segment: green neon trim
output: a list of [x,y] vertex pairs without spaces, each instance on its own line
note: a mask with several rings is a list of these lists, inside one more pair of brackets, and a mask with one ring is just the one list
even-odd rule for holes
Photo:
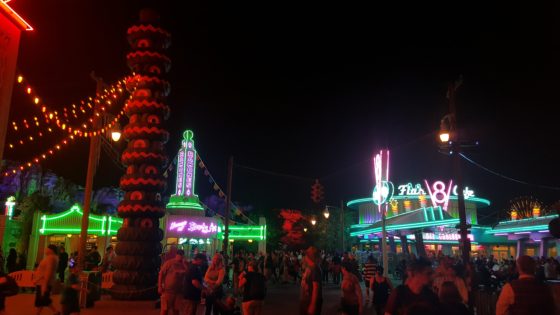
[[173,209],[180,208],[184,208],[200,210],[204,210],[204,209],[199,203],[193,202],[186,202],[172,201],[174,202],[169,202],[166,207],[169,208],[175,208]]
[[[425,241],[424,239],[424,244],[444,244],[459,245],[459,242],[457,241]],[[360,243],[370,243],[368,242],[375,243],[379,243],[379,240],[375,239],[368,239],[366,240],[360,240]],[[480,243],[478,242],[471,241],[470,244],[478,245]],[[395,237],[395,242],[397,243],[401,243],[400,239],[396,238]],[[413,240],[409,240],[406,242],[411,243],[415,243],[415,241]]]
[[536,231],[548,229],[548,225],[540,225],[536,226],[531,226],[525,227],[511,228],[505,229],[507,228],[501,229],[493,229],[489,231],[485,231],[485,234],[494,234],[505,233],[526,232],[536,232]]
[[517,220],[514,220],[502,221],[497,224],[511,224],[517,222],[532,221],[536,221],[544,219],[550,219],[559,217],[558,213],[553,215],[543,216],[535,218],[534,217],[521,219]]
[[422,208],[424,216],[425,221],[428,221],[427,211],[426,208]]
[[[364,203],[372,203],[374,202],[372,197],[367,197],[369,198],[362,198],[349,201],[346,205],[347,207],[351,207],[354,205]],[[464,200],[466,201],[464,202],[471,202],[480,203],[486,206],[490,206],[491,204],[490,200],[482,198],[476,197],[472,197]],[[412,195],[412,196],[397,195],[392,197],[392,199],[399,200],[409,199],[410,200],[418,200],[420,196],[416,196]],[[458,196],[450,196],[449,200],[458,200]],[[430,200],[430,196],[425,196],[426,200]]]
[[[81,232],[81,229],[77,228],[48,228],[46,229],[40,229],[40,232],[43,233],[47,231],[62,232]],[[102,232],[102,230],[98,229],[93,229],[89,230],[88,228],[88,234],[90,234],[90,232]]]
[[440,218],[443,218],[444,217],[442,208],[441,207],[438,207],[439,209],[438,208],[439,212]]
[[[425,222],[415,223],[402,224],[398,225],[387,225],[386,230],[412,229],[416,228],[434,226],[446,225],[457,224],[459,223],[459,219],[449,219],[445,220],[441,220]],[[380,227],[376,228],[360,231],[352,232],[349,236],[357,236],[367,234],[372,234],[380,232],[383,229]]]

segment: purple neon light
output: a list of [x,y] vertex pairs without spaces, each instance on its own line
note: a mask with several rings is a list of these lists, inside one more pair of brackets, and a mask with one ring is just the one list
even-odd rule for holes
[[179,153],[178,158],[177,173],[176,194],[177,195],[182,195],[183,191],[184,183],[185,168],[184,167],[185,154],[184,150],[180,150]]
[[513,234],[531,234],[531,232],[516,232]]
[[186,229],[187,232],[197,232],[201,233],[205,235],[217,232],[217,225],[212,222],[208,225],[206,222],[202,222],[202,223],[190,220],[184,220],[180,221],[171,221],[168,230],[169,231],[183,232]]
[[186,196],[192,196],[193,192],[193,184],[194,164],[194,153],[191,149],[187,151],[186,173]]
[[493,235],[502,236],[506,236],[509,234],[507,233],[496,233]]

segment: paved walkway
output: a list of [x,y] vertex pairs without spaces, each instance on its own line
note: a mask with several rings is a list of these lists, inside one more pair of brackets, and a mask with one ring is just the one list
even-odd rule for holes
[[[108,296],[104,295],[101,300],[96,302],[93,308],[82,309],[81,315],[124,315],[131,314],[140,315],[158,315],[160,310],[155,308],[155,302],[151,301],[121,301],[113,300]],[[269,287],[262,314],[271,315],[299,314],[299,286],[292,284],[285,284],[283,285],[272,285]],[[23,293],[6,299],[6,315],[35,315],[36,311],[33,305],[34,301],[34,294],[28,293]],[[326,315],[334,315],[339,314],[338,309],[340,302],[340,287],[330,284],[323,287],[323,297],[324,301],[322,313]],[[54,305],[60,309],[60,295],[53,295]],[[364,314],[374,314],[374,311],[369,307],[365,309]],[[42,314],[47,315],[53,314],[49,309],[44,309]],[[200,306],[198,314],[204,314],[204,307]],[[365,296],[365,289],[363,293]]]

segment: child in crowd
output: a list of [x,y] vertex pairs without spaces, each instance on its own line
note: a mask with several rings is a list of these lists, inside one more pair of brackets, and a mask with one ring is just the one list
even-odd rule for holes
[[82,289],[79,277],[80,273],[78,268],[71,268],[70,270],[71,272],[68,278],[64,288],[62,292],[61,300],[60,302],[62,306],[62,315],[72,315],[79,314],[80,312],[79,297]]

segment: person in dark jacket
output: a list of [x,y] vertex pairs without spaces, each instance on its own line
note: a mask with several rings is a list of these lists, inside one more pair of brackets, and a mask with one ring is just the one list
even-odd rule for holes
[[9,253],[7,257],[6,267],[7,271],[8,274],[13,272],[17,271],[17,253],[15,249],[14,248],[10,248]]
[[554,309],[554,302],[549,288],[543,283],[538,281],[535,277],[536,265],[534,260],[526,254],[518,258],[516,263],[519,274],[519,279],[512,281],[504,286],[497,301],[496,310],[496,315],[503,315],[507,314],[516,315],[535,314],[536,310],[540,314],[555,314]]

